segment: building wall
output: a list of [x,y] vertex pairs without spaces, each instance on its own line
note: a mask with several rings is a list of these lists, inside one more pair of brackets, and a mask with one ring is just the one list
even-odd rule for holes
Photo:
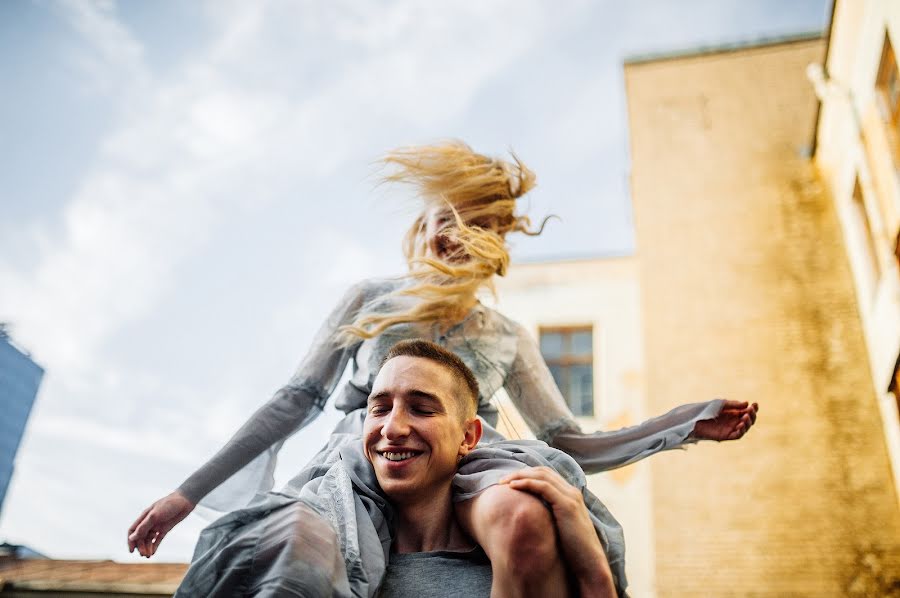
[[0,419],[0,511],[13,474],[15,456],[44,371],[25,354],[11,344],[8,337],[0,329],[0,411],[2,415]]
[[[643,387],[643,353],[640,331],[639,292],[636,260],[632,257],[609,258],[515,265],[505,278],[498,280],[499,309],[528,328],[537,340],[540,327],[589,325],[593,326],[594,418],[580,418],[582,428],[588,431],[619,428],[638,423],[647,417]],[[632,597],[639,598],[654,596],[654,558],[650,479],[648,464],[644,462],[588,478],[588,486],[606,505],[623,526],[626,538],[627,556],[626,567]],[[501,424],[509,422],[501,431],[510,436],[529,437],[530,433],[507,399],[501,394]]]
[[823,59],[824,41],[816,39],[625,64],[632,160],[632,190],[640,271],[648,406],[656,413],[682,403],[718,396],[761,403],[759,424],[740,442],[700,444],[687,455],[667,453],[651,458],[657,592],[659,596],[882,596],[900,569],[900,517],[856,299],[855,287],[834,206],[808,157],[815,119],[816,99],[805,73],[807,65]]
[[[900,181],[893,139],[875,85],[886,33],[890,36],[895,53],[900,51],[900,2],[864,0],[851,2],[845,0],[836,3],[827,62],[827,83],[817,88],[822,104],[818,125],[815,161],[833,201],[838,215],[857,292],[857,301],[869,352],[871,369],[894,473],[894,482],[900,490],[900,414],[898,410],[898,391],[889,392],[900,357],[900,273],[894,252],[900,233]],[[869,227],[865,226],[854,200],[854,190],[858,181]]]

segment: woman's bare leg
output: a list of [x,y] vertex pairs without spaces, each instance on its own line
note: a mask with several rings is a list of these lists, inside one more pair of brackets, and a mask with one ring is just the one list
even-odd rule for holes
[[565,597],[570,595],[565,567],[558,550],[555,526],[550,512],[539,499],[530,494],[501,485],[490,487],[472,499],[456,504],[456,515],[464,530],[477,541],[491,560],[493,575],[491,598],[550,597]]

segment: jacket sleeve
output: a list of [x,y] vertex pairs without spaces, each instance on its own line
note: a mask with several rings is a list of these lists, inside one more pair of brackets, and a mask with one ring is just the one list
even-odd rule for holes
[[586,473],[596,473],[627,465],[663,450],[678,448],[694,441],[691,436],[696,421],[717,417],[723,401],[717,400],[680,406],[663,415],[634,426],[618,430],[589,433],[582,432],[559,390],[533,338],[523,327],[518,326],[517,354],[504,384],[507,393],[537,437],[574,458]]
[[[353,321],[366,299],[366,282],[354,286],[347,292],[319,330],[308,352],[288,382],[276,392],[270,400],[259,408],[222,448],[208,461],[182,483],[178,490],[195,504],[219,487],[203,504],[217,510],[226,510],[245,505],[256,492],[270,490],[273,484],[274,456],[284,439],[304,426],[320,414],[328,398],[334,390],[358,344],[347,347],[340,345],[335,335],[339,327]],[[242,475],[236,484],[224,484],[232,489],[219,486],[240,471]]]

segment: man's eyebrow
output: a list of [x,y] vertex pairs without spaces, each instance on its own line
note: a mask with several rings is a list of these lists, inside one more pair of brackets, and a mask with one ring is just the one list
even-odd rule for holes
[[418,389],[414,389],[405,394],[411,397],[422,399],[441,404],[443,404],[440,398],[436,395],[432,393]]
[[389,397],[391,394],[386,391],[381,391],[381,392],[368,396],[367,403],[368,403]]
[[[421,389],[413,389],[403,393],[407,396],[412,398],[421,399],[441,405],[443,405],[443,401],[435,394]],[[369,403],[391,397],[391,393],[385,390],[369,396],[366,403]]]

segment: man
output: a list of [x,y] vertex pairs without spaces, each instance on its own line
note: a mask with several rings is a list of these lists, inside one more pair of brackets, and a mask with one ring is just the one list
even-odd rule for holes
[[381,596],[534,596],[616,596],[611,572],[580,492],[550,468],[523,468],[500,481],[508,489],[531,493],[548,505],[558,534],[558,550],[544,555],[538,569],[519,576],[501,575],[492,579],[490,562],[460,526],[455,516],[451,488],[458,462],[476,447],[482,435],[481,421],[476,417],[478,386],[473,375],[458,357],[431,342],[417,340],[400,342],[392,348],[376,378],[369,398],[363,434],[364,451],[383,491],[396,510],[395,535],[388,570],[381,588]]

